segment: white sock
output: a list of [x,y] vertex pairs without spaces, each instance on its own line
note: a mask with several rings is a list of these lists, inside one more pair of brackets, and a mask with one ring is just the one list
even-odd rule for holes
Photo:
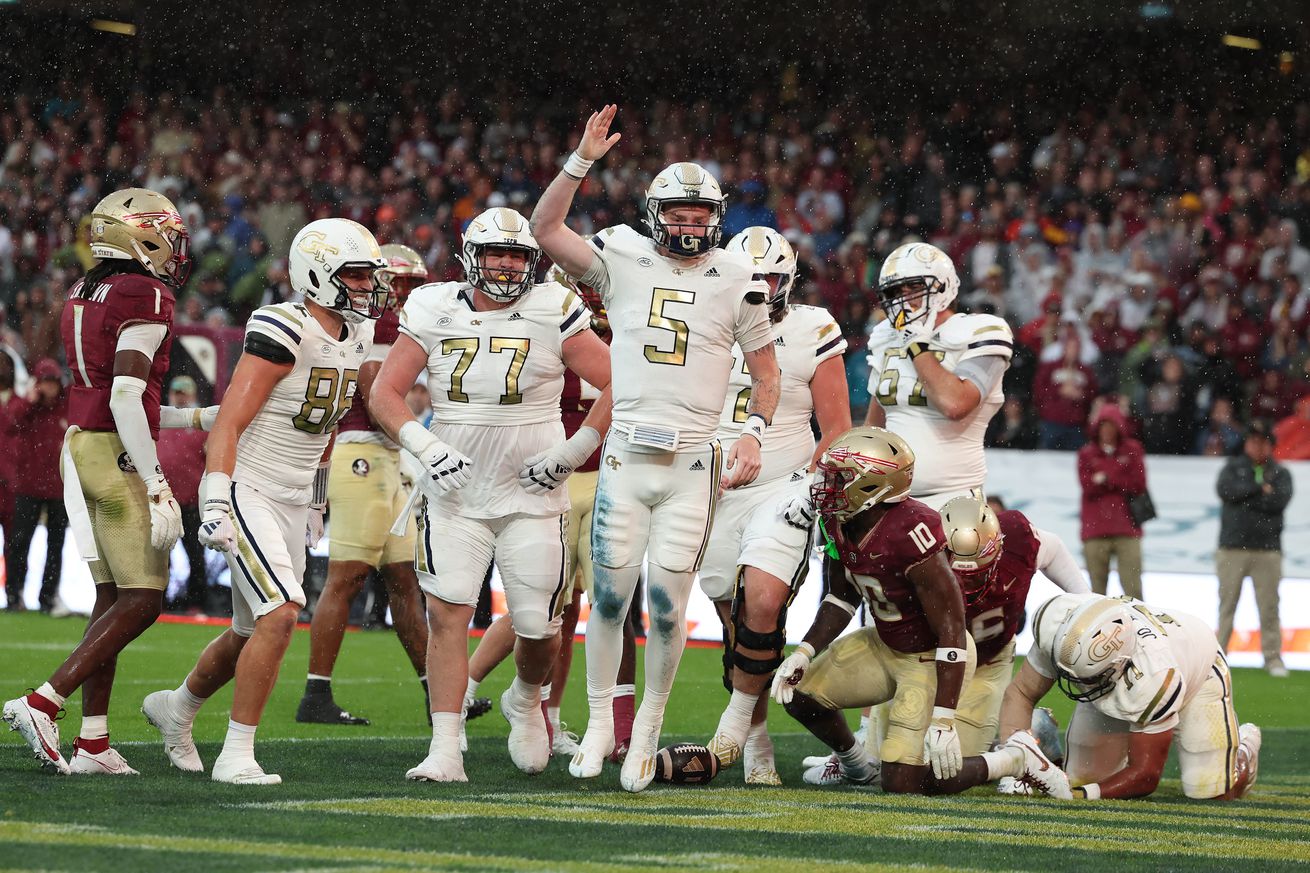
[[862,714],[859,719],[859,723],[858,730],[867,731],[870,723],[870,717]]
[[642,740],[647,733],[652,733],[657,744],[670,692],[654,690],[648,687],[644,690],[642,702],[635,715],[632,735],[634,745]]
[[635,697],[635,685],[631,684],[614,685],[613,697],[620,697],[627,696],[630,697]]
[[432,738],[429,751],[429,755],[443,755],[460,754],[459,738],[460,732],[460,713],[444,712],[432,712]]
[[548,704],[548,702],[552,693],[552,684],[548,682],[544,684],[540,687],[540,701]]
[[98,739],[108,737],[107,716],[83,716],[79,733],[79,737],[85,739]]
[[329,675],[323,675],[308,673],[307,676],[307,680],[318,680],[330,683],[333,678]]
[[560,716],[561,708],[547,706],[547,715],[552,728],[556,731],[560,730]]
[[528,712],[540,705],[541,693],[541,687],[527,682],[520,677],[516,675],[511,684],[509,700],[521,711]]
[[766,758],[772,761],[774,754],[774,748],[767,727],[767,721],[751,725],[744,750],[754,758]]
[[751,729],[751,719],[758,700],[758,695],[752,694],[734,689],[729,702],[720,719],[719,729],[735,737],[748,735]]
[[185,681],[169,695],[168,700],[174,715],[184,724],[189,725],[193,723],[199,710],[207,698],[202,698],[195,695],[190,691]]
[[837,751],[838,758],[844,770],[849,773],[858,777],[868,773],[872,768],[872,760],[863,746],[857,742],[849,749],[843,752]]
[[220,754],[224,756],[253,759],[254,742],[257,725],[246,725],[230,719],[227,732],[222,750]]
[[981,755],[987,767],[987,781],[993,781],[1006,776],[1017,778],[1023,774],[1025,762],[1025,756],[1021,749],[1003,747],[995,751],[985,752]]
[[[611,568],[596,564],[594,570],[592,609],[588,618],[585,650],[589,711],[588,730],[597,729],[612,732],[613,718],[612,703],[623,650],[623,627],[640,574],[641,567]],[[599,605],[603,603],[608,605],[604,610]],[[612,612],[608,604],[614,604]]]
[[50,683],[46,682],[36,689],[35,693],[44,698],[51,701],[58,707],[62,708],[66,702],[66,698],[55,691]]

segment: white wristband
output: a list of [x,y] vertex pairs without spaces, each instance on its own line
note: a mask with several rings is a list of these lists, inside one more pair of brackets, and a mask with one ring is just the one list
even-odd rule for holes
[[581,158],[576,151],[570,154],[563,167],[563,171],[571,177],[575,179],[580,180],[584,178],[594,163],[595,161]]
[[793,652],[803,652],[807,657],[812,659],[816,653],[814,647],[807,642],[802,641]]
[[854,617],[856,610],[855,606],[839,598],[832,594],[827,594],[822,602],[830,604],[845,611],[849,616]]
[[330,461],[319,463],[313,482],[310,506],[316,508],[324,508],[327,504],[327,492],[330,467]]
[[742,429],[742,436],[753,436],[762,447],[763,437],[768,425],[763,416],[757,413],[752,413],[748,417]]
[[967,659],[967,653],[966,649],[940,647],[936,649],[935,660],[939,662],[954,663],[965,663]]
[[956,715],[956,709],[947,707],[938,706],[934,706],[932,713],[931,720],[935,722],[941,720],[954,722]]
[[418,458],[432,443],[435,439],[434,435],[416,420],[411,420],[403,425],[398,432],[398,443]]
[[219,471],[207,472],[202,480],[199,491],[202,502],[202,511],[212,504],[221,504],[224,509],[230,508],[231,498],[231,480],[228,474]]
[[1093,800],[1101,799],[1101,788],[1098,782],[1085,785],[1073,788],[1075,799],[1079,796],[1077,792],[1082,791],[1083,793],[1082,799]]

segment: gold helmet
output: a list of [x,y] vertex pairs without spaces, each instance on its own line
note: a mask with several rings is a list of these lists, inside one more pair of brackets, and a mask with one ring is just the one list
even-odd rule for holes
[[983,498],[962,495],[947,502],[940,511],[945,535],[945,544],[949,554],[952,568],[960,582],[966,601],[973,603],[986,592],[996,575],[1003,546],[1003,538],[998,517]]
[[817,464],[817,477],[811,487],[811,498],[817,511],[822,515],[843,522],[863,511],[877,505],[902,501],[908,496],[913,476],[915,456],[907,442],[896,433],[877,427],[857,427],[841,435],[830,445]]
[[112,193],[101,200],[91,212],[90,245],[94,257],[103,260],[130,260],[138,262],[154,277],[175,288],[182,287],[190,271],[188,231],[174,204],[161,194],[142,188],[129,188]]
[[421,255],[409,246],[394,243],[381,246],[380,250],[383,258],[388,261],[388,266],[379,271],[380,277],[386,281],[390,289],[388,301],[391,309],[398,310],[403,307],[413,289],[427,282],[429,275],[426,265]]

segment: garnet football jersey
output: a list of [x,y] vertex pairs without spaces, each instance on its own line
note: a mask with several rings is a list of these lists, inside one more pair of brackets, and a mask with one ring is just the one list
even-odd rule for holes
[[997,515],[1004,541],[995,576],[985,592],[972,603],[966,602],[966,624],[976,644],[978,665],[994,659],[1016,635],[1024,614],[1027,596],[1038,562],[1039,541],[1029,520],[1018,510],[1006,510]]
[[[397,447],[367,413],[366,402],[353,402],[350,409],[338,424],[337,444],[366,443],[382,445],[393,449]],[[388,309],[374,323],[374,337],[372,350],[365,362],[383,359],[398,335],[399,318],[395,311]]]
[[891,506],[860,544],[848,541],[840,525],[831,525],[829,529],[847,577],[859,590],[868,604],[880,637],[888,647],[901,652],[912,653],[936,649],[938,642],[908,574],[911,569],[944,549],[945,538],[940,515],[925,504],[911,498]]
[[[151,277],[134,273],[112,274],[93,288],[86,287],[84,280],[79,280],[71,289],[61,317],[61,332],[67,361],[73,375],[69,396],[69,423],[84,430],[116,431],[117,427],[109,406],[118,340],[123,329],[134,324],[161,324],[171,332],[175,300],[170,287]],[[169,367],[172,337],[167,333],[151,362],[143,403],[152,438],[157,440],[163,379]]]

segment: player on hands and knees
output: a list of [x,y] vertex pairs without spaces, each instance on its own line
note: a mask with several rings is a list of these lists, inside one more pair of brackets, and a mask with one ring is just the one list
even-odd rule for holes
[[[788,296],[796,275],[796,258],[785,237],[766,227],[750,227],[731,239],[727,249],[745,253],[770,285],[768,308],[775,335],[775,350],[781,373],[781,389],[767,444],[763,447],[761,473],[750,485],[727,492],[720,500],[700,574],[700,586],[714,603],[725,628],[724,681],[732,697],[708,746],[726,767],[743,757],[746,784],[780,784],[765,723],[768,699],[764,693],[783,655],[786,610],[806,576],[813,540],[814,516],[791,518],[779,510],[790,497],[807,497],[809,472],[832,440],[850,429],[849,399],[842,358],[847,346],[835,321],[824,308],[789,304]],[[736,359],[717,435],[726,446],[739,437],[752,391],[746,367]],[[816,447],[810,418],[817,417],[822,436]]]
[[181,769],[202,770],[192,739],[192,725],[201,704],[235,676],[236,682],[227,736],[210,774],[215,781],[242,784],[279,784],[280,776],[266,773],[254,758],[254,737],[305,598],[302,585],[307,544],[321,540],[333,437],[354,396],[360,367],[371,349],[375,322],[385,309],[387,291],[377,271],[387,266],[370,231],[353,221],[335,218],[312,221],[292,240],[289,267],[293,288],[304,295],[304,303],[269,305],[256,310],[247,323],[244,347],[207,446],[206,472],[201,489],[203,508],[200,538],[206,546],[224,553],[233,579],[233,625],[207,646],[181,687],[148,695],[141,708],[149,721],[162,732],[169,760]]
[[1159,783],[1173,739],[1178,739],[1182,787],[1188,798],[1233,799],[1244,796],[1256,782],[1262,734],[1256,724],[1238,724],[1233,705],[1230,673],[1213,631],[1204,620],[1172,610],[1168,615],[1136,600],[1089,594],[1060,594],[1039,607],[1033,621],[1034,641],[1018,674],[1004,694],[1000,728],[1002,737],[1028,726],[1034,706],[1057,682],[1065,695],[1078,702],[1069,724],[1065,766],[1075,799],[1132,798],[1152,794]]
[[[107,715],[118,654],[157,619],[168,582],[168,554],[182,532],[180,509],[159,466],[156,445],[158,428],[212,426],[214,410],[160,408],[161,384],[169,366],[175,290],[184,283],[189,269],[187,230],[171,201],[152,191],[136,188],[115,192],[99,202],[91,212],[91,247],[96,265],[71,288],[61,318],[61,334],[73,379],[62,465],[66,507],[79,553],[88,561],[96,592],[94,610],[81,642],[48,680],[33,692],[3,704],[3,719],[24,737],[41,763],[63,773],[137,775],[109,742]],[[70,761],[62,756],[56,719],[67,697],[81,687],[83,721]]]
[[[644,558],[649,554],[647,585],[651,625],[646,647],[645,688],[620,782],[629,791],[643,790],[654,777],[659,736],[668,697],[685,644],[685,608],[706,541],[719,489],[750,484],[760,471],[760,452],[778,400],[779,377],[765,302],[769,291],[747,256],[719,249],[724,200],[716,180],[696,163],[676,163],[657,174],[646,191],[645,222],[651,235],[645,238],[624,225],[604,229],[588,243],[563,222],[585,172],[620,139],[608,131],[617,107],[608,106],[590,117],[578,148],[537,203],[532,227],[545,252],[569,274],[600,291],[614,331],[614,425],[605,443],[593,519],[594,600],[587,627],[589,723],[569,770],[577,777],[597,777],[614,743],[612,699],[622,651],[623,629]],[[715,433],[734,363],[733,344],[739,346],[752,379],[751,399],[739,438],[730,451],[725,475]]]
[[[940,510],[947,558],[964,594],[966,626],[976,646],[977,668],[963,691],[957,708],[956,722],[964,757],[988,752],[997,738],[1002,697],[1013,675],[1014,641],[1024,618],[1026,601],[1033,577],[1039,571],[1064,591],[1078,593],[1090,591],[1086,579],[1066,545],[1054,534],[1034,527],[1024,514],[1016,510],[995,511],[986,501],[969,495],[952,499]],[[886,720],[878,721],[879,735],[871,736],[867,748],[875,754],[886,731]],[[812,766],[824,761],[807,759]]]
[[[467,632],[486,570],[494,558],[501,573],[514,632],[517,677],[501,699],[501,712],[510,723],[509,752],[514,764],[528,774],[542,771],[550,758],[550,746],[540,698],[557,653],[560,618],[571,585],[565,553],[568,500],[566,489],[553,489],[594,452],[609,423],[609,349],[591,330],[586,306],[573,291],[553,283],[535,283],[539,249],[524,218],[510,209],[497,207],[475,218],[465,234],[462,258],[467,281],[425,285],[414,292],[401,314],[400,333],[375,383],[369,407],[374,419],[425,468],[417,480],[424,496],[415,565],[427,602],[430,631],[428,653],[433,735],[427,757],[406,775],[413,780],[466,781],[460,744],[460,723],[468,677]],[[566,367],[604,392],[580,429],[566,440],[560,418],[560,398]],[[405,401],[406,392],[425,371],[434,412],[431,432],[416,421]]]
[[[947,561],[940,515],[909,495],[916,459],[908,444],[895,433],[864,426],[837,438],[820,460],[811,493],[812,507],[823,519],[830,539],[828,560],[837,564],[830,576],[831,586],[806,637],[780,667],[773,682],[773,695],[800,722],[837,754],[835,769],[848,781],[867,784],[879,777],[879,767],[848,728],[841,710],[891,701],[890,726],[881,750],[881,785],[888,792],[930,794],[953,793],[1005,776],[1029,775],[1050,792],[1068,796],[1062,773],[1041,755],[1035,744],[1025,745],[1018,738],[1001,750],[965,758],[955,724],[957,705],[976,663],[974,644],[965,629],[963,596]],[[861,595],[874,616],[875,625],[836,639],[855,614]],[[806,772],[806,781],[825,784],[832,781],[822,766]]]
[[376,323],[372,350],[359,369],[356,400],[339,424],[328,482],[328,499],[333,511],[327,579],[312,616],[308,680],[295,717],[298,722],[367,725],[368,719],[345,712],[332,697],[331,676],[343,642],[350,606],[374,570],[379,572],[385,585],[397,635],[424,688],[424,716],[428,717],[426,668],[427,626],[413,561],[415,541],[413,519],[408,520],[403,536],[391,535],[390,528],[407,503],[408,489],[403,482],[399,447],[386,436],[367,413],[366,405],[373,381],[397,334],[399,311],[413,289],[426,282],[428,271],[420,255],[407,246],[393,244],[380,247],[388,266],[379,272],[389,289],[388,307]]

